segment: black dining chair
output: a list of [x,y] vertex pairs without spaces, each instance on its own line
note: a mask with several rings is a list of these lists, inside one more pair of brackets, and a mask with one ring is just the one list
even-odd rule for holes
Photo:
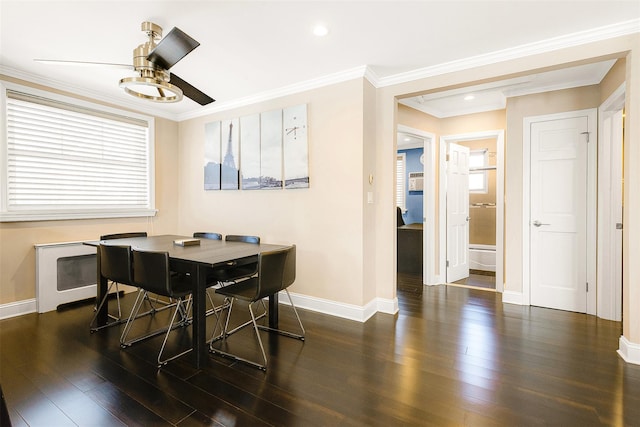
[[222,234],[218,233],[210,232],[194,232],[193,234],[193,238],[201,238],[215,240],[222,240]]
[[[207,276],[210,277],[221,285],[229,282],[233,282],[257,274],[258,264],[257,262],[240,265],[236,265],[214,270]],[[247,235],[225,235],[225,241],[230,242],[241,242],[255,244],[260,244],[260,237]]]
[[[93,308],[98,311],[106,301],[112,289],[115,289],[115,293],[117,302],[118,312],[117,316],[109,314],[109,317],[114,320],[114,321],[102,327],[110,326],[114,326],[123,322],[120,298],[120,292],[118,283],[127,284],[131,284],[129,283],[117,282],[109,279],[109,285],[108,290],[102,301]],[[110,240],[122,238],[143,237],[147,237],[147,232],[127,232],[125,233],[120,233],[108,234],[100,236],[100,240]],[[94,324],[97,313],[91,323]],[[101,328],[92,328],[91,332]]]
[[[133,283],[140,288],[134,307],[121,336],[121,347],[128,347],[135,343],[155,336],[164,333],[165,336],[157,358],[157,365],[161,366],[191,351],[191,347],[175,355],[162,359],[163,354],[169,337],[172,330],[182,326],[187,326],[192,322],[189,314],[191,303],[191,275],[174,273],[170,271],[169,256],[168,252],[146,251],[132,249]],[[144,299],[144,295],[149,292],[176,300],[175,308],[168,326],[132,339],[127,339]]]
[[[206,315],[208,316],[212,314],[217,314],[221,309],[221,307],[214,305],[213,298],[208,290],[211,288],[219,285],[217,278],[213,275],[208,275],[206,280],[209,285],[207,288],[207,298],[212,308],[206,310]],[[223,238],[222,234],[213,232],[194,232],[192,237],[197,238],[213,240],[222,240]]]
[[[257,276],[236,282],[220,288],[216,291],[223,295],[228,302],[227,314],[223,330],[219,336],[215,338],[218,322],[214,329],[214,337],[210,343],[210,352],[242,362],[266,371],[267,365],[267,359],[259,330],[264,330],[305,341],[305,331],[297,311],[294,305],[287,288],[295,281],[296,271],[296,245],[284,249],[260,253],[258,261],[258,271]],[[227,328],[235,299],[247,302],[254,330],[262,355],[263,363],[259,363],[222,350],[217,347],[219,342],[226,342],[228,337],[244,326],[242,324],[231,331]],[[280,292],[284,290],[287,295],[291,306],[298,321],[302,334],[296,334],[291,332],[259,325],[253,309],[255,303]]]
[[[127,245],[104,245],[100,244],[97,249],[100,254],[100,274],[107,279],[109,283],[107,292],[95,309],[95,313],[90,323],[90,329],[91,333],[106,327],[114,326],[124,322],[121,316],[121,309],[119,296],[118,283],[134,286],[132,274],[131,253],[131,247]],[[118,316],[108,314],[113,321],[101,326],[94,326],[99,312],[109,297],[109,293],[114,286],[116,287],[116,292],[118,304]]]

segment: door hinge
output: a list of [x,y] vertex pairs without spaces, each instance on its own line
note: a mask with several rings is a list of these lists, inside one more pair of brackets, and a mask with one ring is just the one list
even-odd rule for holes
[[446,154],[446,161],[449,162],[450,160],[450,155],[448,154]]
[[446,266],[448,269],[449,265],[449,260],[447,260],[446,262]]
[[618,230],[622,230],[623,228],[623,223],[616,223],[616,229]]
[[586,142],[589,143],[590,141],[590,132],[581,132],[581,134],[586,135]]
[[589,284],[590,283],[586,282],[586,291],[588,294],[589,290]]

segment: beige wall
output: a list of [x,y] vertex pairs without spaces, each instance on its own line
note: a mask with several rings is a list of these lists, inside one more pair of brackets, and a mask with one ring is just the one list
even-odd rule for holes
[[[430,93],[446,89],[512,77],[524,76],[532,72],[556,69],[566,66],[617,58],[626,58],[625,195],[625,227],[623,233],[624,246],[623,309],[623,336],[631,342],[640,345],[640,312],[634,308],[640,306],[640,264],[634,261],[640,258],[640,240],[636,238],[640,233],[640,145],[640,85],[640,34],[634,34],[510,60],[429,77],[414,81],[380,88],[378,96],[378,143],[377,150],[379,173],[383,175],[378,208],[379,247],[376,267],[377,277],[387,280],[392,276],[391,265],[382,261],[391,256],[396,247],[385,249],[384,242],[394,240],[384,234],[394,221],[389,213],[394,199],[393,185],[394,179],[395,131],[400,115],[396,110],[397,97]],[[506,157],[506,212],[505,251],[508,256],[505,290],[517,293],[522,291],[521,235],[522,231],[521,217],[522,213],[521,193],[522,179],[520,166],[522,162],[522,123],[515,118],[540,112],[535,102],[527,107],[523,104],[519,105],[520,111],[510,111],[507,118]],[[565,103],[562,108],[570,108],[599,105],[599,94],[589,93]],[[559,109],[559,105],[549,105],[542,115]],[[521,128],[519,132],[511,128],[512,124]]]
[[602,80],[600,84],[600,104],[607,100],[607,98],[625,82],[626,68],[626,58],[620,58],[616,62]]
[[[361,306],[366,303],[374,288],[377,298],[393,298],[395,294],[395,203],[394,198],[395,134],[403,109],[397,106],[397,97],[433,92],[449,88],[525,75],[532,71],[560,68],[567,64],[626,57],[625,63],[627,124],[625,130],[625,194],[623,334],[632,342],[640,343],[640,291],[640,240],[634,237],[640,235],[640,115],[640,34],[635,34],[430,77],[375,89],[358,79],[202,118],[185,121],[179,124],[158,120],[156,145],[158,217],[147,220],[97,220],[0,224],[0,304],[34,297],[34,243],[90,239],[102,233],[144,228],[151,233],[174,232],[189,233],[197,229],[231,233],[259,234],[267,241],[296,243],[299,247],[298,279],[293,289],[297,293]],[[204,192],[203,187],[203,126],[207,121],[236,117],[307,102],[309,108],[310,188],[306,190]],[[506,291],[521,292],[521,232],[521,205],[522,119],[525,115],[542,114],[599,105],[602,94],[592,88],[510,100],[505,126],[489,125],[489,129],[507,128],[506,147]],[[441,124],[437,134],[466,133],[467,123],[458,128],[452,120]],[[373,188],[374,204],[366,204],[366,193]],[[431,131],[409,122],[415,118],[411,112],[406,125]],[[367,179],[373,164],[374,183],[370,186]],[[375,96],[375,119],[371,104]],[[610,83],[620,80],[612,74]]]
[[[363,78],[179,123],[179,168],[181,172],[178,190],[179,220],[178,232],[187,234],[200,229],[228,234],[252,234],[261,236],[263,241],[277,243],[295,243],[297,247],[297,279],[291,290],[297,294],[361,306],[372,296],[373,283],[364,284],[364,242],[374,245],[370,231],[364,231],[365,224],[370,227],[374,220],[371,205],[367,205],[364,195],[369,183],[362,184],[371,169],[362,167],[376,161],[364,147],[373,144],[371,106],[367,110],[366,118],[363,109],[364,97],[370,102],[373,95],[371,86],[363,85]],[[308,105],[308,127],[310,188],[293,190],[265,190],[203,191],[203,144],[205,123],[278,109],[303,103]]]
[[[45,221],[0,223],[0,305],[35,298],[35,244],[97,239],[101,234],[129,231],[146,231],[151,234],[174,232],[177,225],[177,208],[174,197],[177,191],[178,172],[177,167],[177,123],[169,120],[155,118],[155,129],[156,207],[158,211],[157,217],[89,220],[55,221]],[[0,80],[6,80],[21,84],[25,82],[0,76]],[[36,86],[40,89],[48,89],[41,86]]]
[[522,250],[522,220],[523,216],[522,197],[522,188],[523,184],[522,165],[523,153],[522,149],[523,127],[524,117],[557,113],[599,107],[600,92],[598,85],[585,87],[510,98],[507,102],[507,129],[506,138],[509,142],[505,155],[505,198],[508,202],[505,214],[505,227],[507,231],[505,235],[505,290],[516,292],[522,292],[523,287],[522,278],[523,271]]

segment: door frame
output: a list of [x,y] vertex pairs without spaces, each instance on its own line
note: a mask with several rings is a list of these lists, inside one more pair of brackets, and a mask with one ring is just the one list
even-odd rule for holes
[[504,288],[504,133],[504,129],[499,129],[451,135],[444,135],[440,137],[439,152],[439,216],[440,220],[439,233],[439,270],[441,274],[441,281],[446,278],[446,156],[448,143],[454,143],[484,139],[496,139],[496,292],[503,292]]
[[523,159],[522,168],[523,176],[522,201],[522,305],[531,305],[530,244],[531,202],[531,125],[536,122],[564,119],[587,116],[588,123],[589,140],[587,154],[587,215],[586,222],[587,234],[586,238],[587,246],[587,281],[591,286],[587,295],[587,314],[596,314],[596,297],[597,293],[596,270],[596,252],[597,176],[597,148],[598,144],[597,121],[597,108],[585,109],[545,115],[523,117]]
[[602,103],[598,110],[598,128],[599,132],[598,159],[598,236],[597,258],[597,315],[602,318],[617,321],[622,320],[622,259],[621,247],[622,231],[616,229],[612,226],[619,214],[618,210],[622,209],[622,188],[613,189],[615,184],[616,177],[622,181],[622,146],[612,145],[611,134],[605,135],[605,121],[624,108],[625,100],[625,85],[624,83]]
[[[435,192],[436,164],[436,151],[435,134],[430,132],[425,131],[398,124],[395,135],[399,132],[420,138],[424,142],[423,146],[424,160],[423,168],[424,174],[423,209],[423,285],[434,285],[438,284],[438,278],[435,273],[435,226],[436,212],[435,208],[436,202]],[[396,140],[396,153],[398,148]]]

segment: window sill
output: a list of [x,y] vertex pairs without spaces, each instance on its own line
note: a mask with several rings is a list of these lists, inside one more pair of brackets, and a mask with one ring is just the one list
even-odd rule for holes
[[6,212],[0,213],[0,222],[17,222],[40,221],[74,220],[87,219],[127,218],[138,217],[151,217],[157,215],[157,209],[132,209],[130,210],[89,210],[83,211],[79,210],[71,211],[36,211],[14,212]]

